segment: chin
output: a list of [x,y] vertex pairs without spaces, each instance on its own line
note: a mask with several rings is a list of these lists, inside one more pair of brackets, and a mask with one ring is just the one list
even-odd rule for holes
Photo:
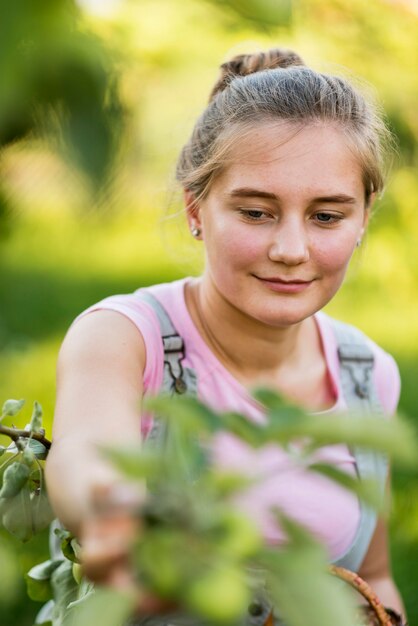
[[287,327],[299,324],[316,313],[318,309],[288,309],[284,307],[280,310],[275,309],[270,311],[263,310],[259,315],[254,315],[260,322],[273,327]]

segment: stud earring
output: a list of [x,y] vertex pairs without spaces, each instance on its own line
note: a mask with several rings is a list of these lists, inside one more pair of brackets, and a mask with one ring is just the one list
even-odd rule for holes
[[359,248],[361,246],[362,240],[360,239],[358,239],[356,243],[356,248]]
[[195,226],[194,225],[191,229],[191,233],[193,237],[197,238],[201,233],[201,229]]

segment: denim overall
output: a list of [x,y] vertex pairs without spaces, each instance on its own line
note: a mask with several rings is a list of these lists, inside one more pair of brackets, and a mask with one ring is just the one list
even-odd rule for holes
[[[359,418],[366,413],[383,417],[383,410],[378,398],[372,376],[374,363],[374,357],[362,332],[351,326],[336,320],[331,320],[337,341],[340,366],[340,382],[344,398],[353,419]],[[164,351],[164,373],[162,389],[165,393],[197,395],[197,377],[194,371],[181,365],[185,355],[184,342],[177,332],[166,310],[157,299],[145,290],[139,297],[152,307],[159,321]],[[352,544],[334,564],[354,571],[358,571],[365,556],[377,523],[377,516],[375,511],[360,501],[360,522]],[[387,460],[384,455],[353,446],[352,452],[355,458],[357,475],[361,479],[375,479],[383,499],[387,475]],[[163,616],[151,616],[130,622],[128,626],[196,626],[196,617],[174,614]],[[251,604],[243,626],[263,626],[271,613],[272,608],[267,597],[260,597]],[[160,420],[154,419],[152,428],[147,438],[147,443],[156,445],[162,436],[163,424]],[[279,617],[275,615],[274,626],[285,626]]]
[[[344,398],[354,420],[365,413],[383,416],[383,411],[378,399],[372,376],[374,361],[374,357],[366,342],[365,336],[358,329],[338,321],[332,320],[335,335],[337,340],[340,365],[340,380]],[[185,355],[184,341],[177,333],[167,312],[156,298],[144,289],[139,296],[141,300],[151,306],[159,320],[164,351],[164,373],[161,391],[172,394],[182,394],[197,395],[197,377],[194,371],[181,365]],[[377,517],[375,511],[360,501],[360,520],[356,535],[350,547],[346,551],[334,564],[354,571],[358,571],[366,553],[376,525]],[[355,447],[351,450],[355,457],[357,473],[360,479],[374,479],[383,498],[387,474],[387,459],[381,454]],[[196,626],[196,618],[189,615],[174,613],[176,614],[136,617],[125,626]],[[266,595],[260,595],[250,606],[242,626],[263,626],[271,614],[272,608]],[[155,445],[160,441],[163,433],[163,422],[155,418],[146,440],[147,445]],[[57,519],[51,524],[50,543],[51,558],[63,558],[60,546],[60,541],[52,531],[61,523]],[[274,626],[285,626],[275,610]]]

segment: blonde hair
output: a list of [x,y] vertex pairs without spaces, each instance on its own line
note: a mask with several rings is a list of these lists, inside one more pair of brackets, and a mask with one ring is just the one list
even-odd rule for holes
[[208,194],[211,184],[227,164],[230,152],[237,140],[256,125],[268,122],[283,121],[301,126],[318,122],[338,125],[346,135],[350,146],[359,160],[363,174],[366,205],[372,193],[383,191],[387,170],[387,158],[392,141],[391,135],[375,105],[346,79],[338,76],[320,73],[306,66],[301,58],[295,52],[282,49],[273,49],[267,52],[237,56],[221,66],[221,74],[210,95],[209,104],[197,121],[190,138],[182,150],[176,167],[176,178],[183,187],[193,192],[197,198],[203,198]]

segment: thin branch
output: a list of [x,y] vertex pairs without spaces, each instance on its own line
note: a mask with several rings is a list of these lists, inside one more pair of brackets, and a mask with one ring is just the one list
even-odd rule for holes
[[38,433],[21,429],[22,430],[12,427],[7,427],[0,424],[0,434],[8,436],[10,438],[15,442],[20,438],[31,438],[38,441],[44,445],[47,450],[49,450],[52,442],[45,437],[42,433]]

